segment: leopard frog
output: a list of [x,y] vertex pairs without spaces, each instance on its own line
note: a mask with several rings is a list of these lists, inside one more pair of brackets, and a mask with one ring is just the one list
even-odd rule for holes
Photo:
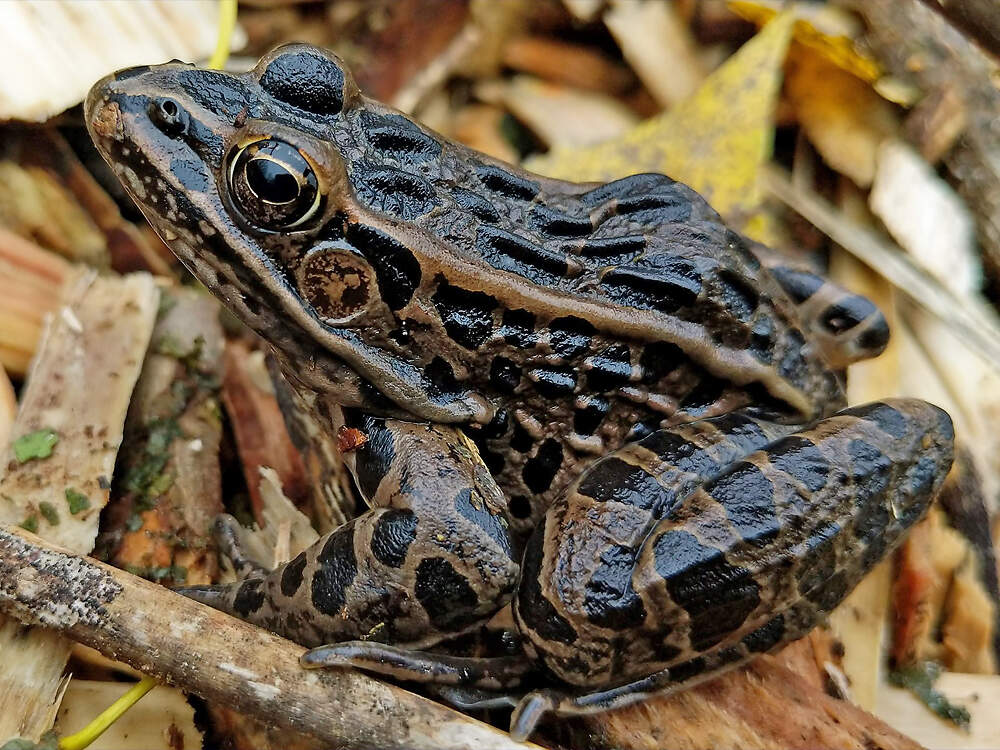
[[[927,509],[952,461],[953,428],[945,412],[918,400],[889,400],[847,409],[838,370],[885,347],[889,327],[874,305],[730,230],[695,191],[660,174],[639,174],[606,184],[574,184],[540,177],[460,146],[362,94],[338,57],[315,47],[294,44],[272,52],[240,76],[177,63],[124,70],[97,83],[85,104],[89,127],[99,149],[160,236],[201,282],[271,346],[287,381],[328,431],[352,431],[344,457],[370,509],[274,571],[260,570],[227,545],[247,577],[236,584],[187,588],[185,594],[311,647],[302,660],[308,666],[348,666],[436,685],[449,700],[472,707],[515,695],[512,734],[523,739],[545,712],[568,715],[604,710],[684,688],[800,637],[841,600]],[[474,658],[427,650],[477,628],[508,603],[520,641],[510,653]]]

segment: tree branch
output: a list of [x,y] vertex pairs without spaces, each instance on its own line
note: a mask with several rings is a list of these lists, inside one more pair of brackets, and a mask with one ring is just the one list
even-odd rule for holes
[[304,648],[108,565],[70,553],[17,528],[0,525],[0,609],[25,622],[50,628],[154,677],[277,726],[304,732],[343,750],[393,749],[434,750],[475,748],[506,750],[536,746],[515,743],[503,732],[416,695],[353,671],[311,671],[302,669],[297,661]]

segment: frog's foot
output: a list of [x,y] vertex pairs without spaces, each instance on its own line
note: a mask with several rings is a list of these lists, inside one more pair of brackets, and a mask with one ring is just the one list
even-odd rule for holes
[[515,709],[523,698],[523,694],[518,694],[507,692],[499,692],[470,687],[442,685],[428,685],[428,691],[444,702],[459,710],[466,712],[499,709]]
[[265,577],[270,571],[251,557],[241,541],[242,528],[236,518],[229,514],[224,513],[218,515],[213,524],[212,533],[220,552],[231,561],[238,579],[261,578]]
[[498,691],[516,687],[527,673],[534,667],[525,656],[481,657],[462,657],[407,649],[369,641],[351,641],[317,647],[306,652],[300,659],[302,666],[310,668],[325,667],[353,667],[399,680]]
[[547,715],[568,717],[599,713],[625,707],[652,697],[665,697],[682,691],[713,678],[743,663],[750,661],[756,654],[744,647],[738,646],[718,650],[691,661],[678,664],[645,677],[622,685],[589,693],[577,694],[550,689],[535,690],[523,696],[515,708],[511,717],[510,734],[515,741],[523,742],[531,735],[540,720]]
[[796,306],[802,325],[809,330],[809,338],[820,346],[825,360],[836,370],[851,363],[877,356],[883,351],[889,340],[889,326],[884,316],[870,300],[841,286],[782,254],[759,243],[748,241],[749,248],[767,269]]

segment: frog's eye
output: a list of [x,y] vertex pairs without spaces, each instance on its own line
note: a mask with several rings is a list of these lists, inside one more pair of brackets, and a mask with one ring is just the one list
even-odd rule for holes
[[257,227],[270,230],[290,229],[301,225],[317,213],[322,201],[315,170],[298,149],[286,142],[275,139],[263,139],[237,149],[231,156],[229,175],[229,190],[234,203],[246,221]]

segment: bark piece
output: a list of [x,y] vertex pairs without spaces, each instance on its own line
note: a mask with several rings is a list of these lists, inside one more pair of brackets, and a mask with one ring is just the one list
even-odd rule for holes
[[507,734],[423,698],[350,670],[303,670],[297,662],[304,648],[118,569],[62,550],[18,528],[0,528],[0,608],[23,621],[40,624],[133,666],[147,674],[280,727],[302,731],[343,750],[403,750],[464,750],[469,747],[498,750],[537,746],[512,742]]
[[707,747],[777,750],[833,748],[859,750],[918,750],[919,745],[874,716],[847,702],[829,696],[802,677],[779,664],[775,657],[765,656],[754,661],[750,666],[668,698],[656,699],[605,715],[598,715],[584,721],[588,730],[596,735],[599,746],[645,750],[701,750]]
[[227,343],[225,351],[225,372],[222,389],[222,396],[233,430],[251,500],[255,521],[263,526],[260,467],[269,467],[277,473],[283,493],[300,508],[307,504],[310,492],[301,456],[290,438],[265,364],[263,352],[252,350],[246,342],[235,340]]

